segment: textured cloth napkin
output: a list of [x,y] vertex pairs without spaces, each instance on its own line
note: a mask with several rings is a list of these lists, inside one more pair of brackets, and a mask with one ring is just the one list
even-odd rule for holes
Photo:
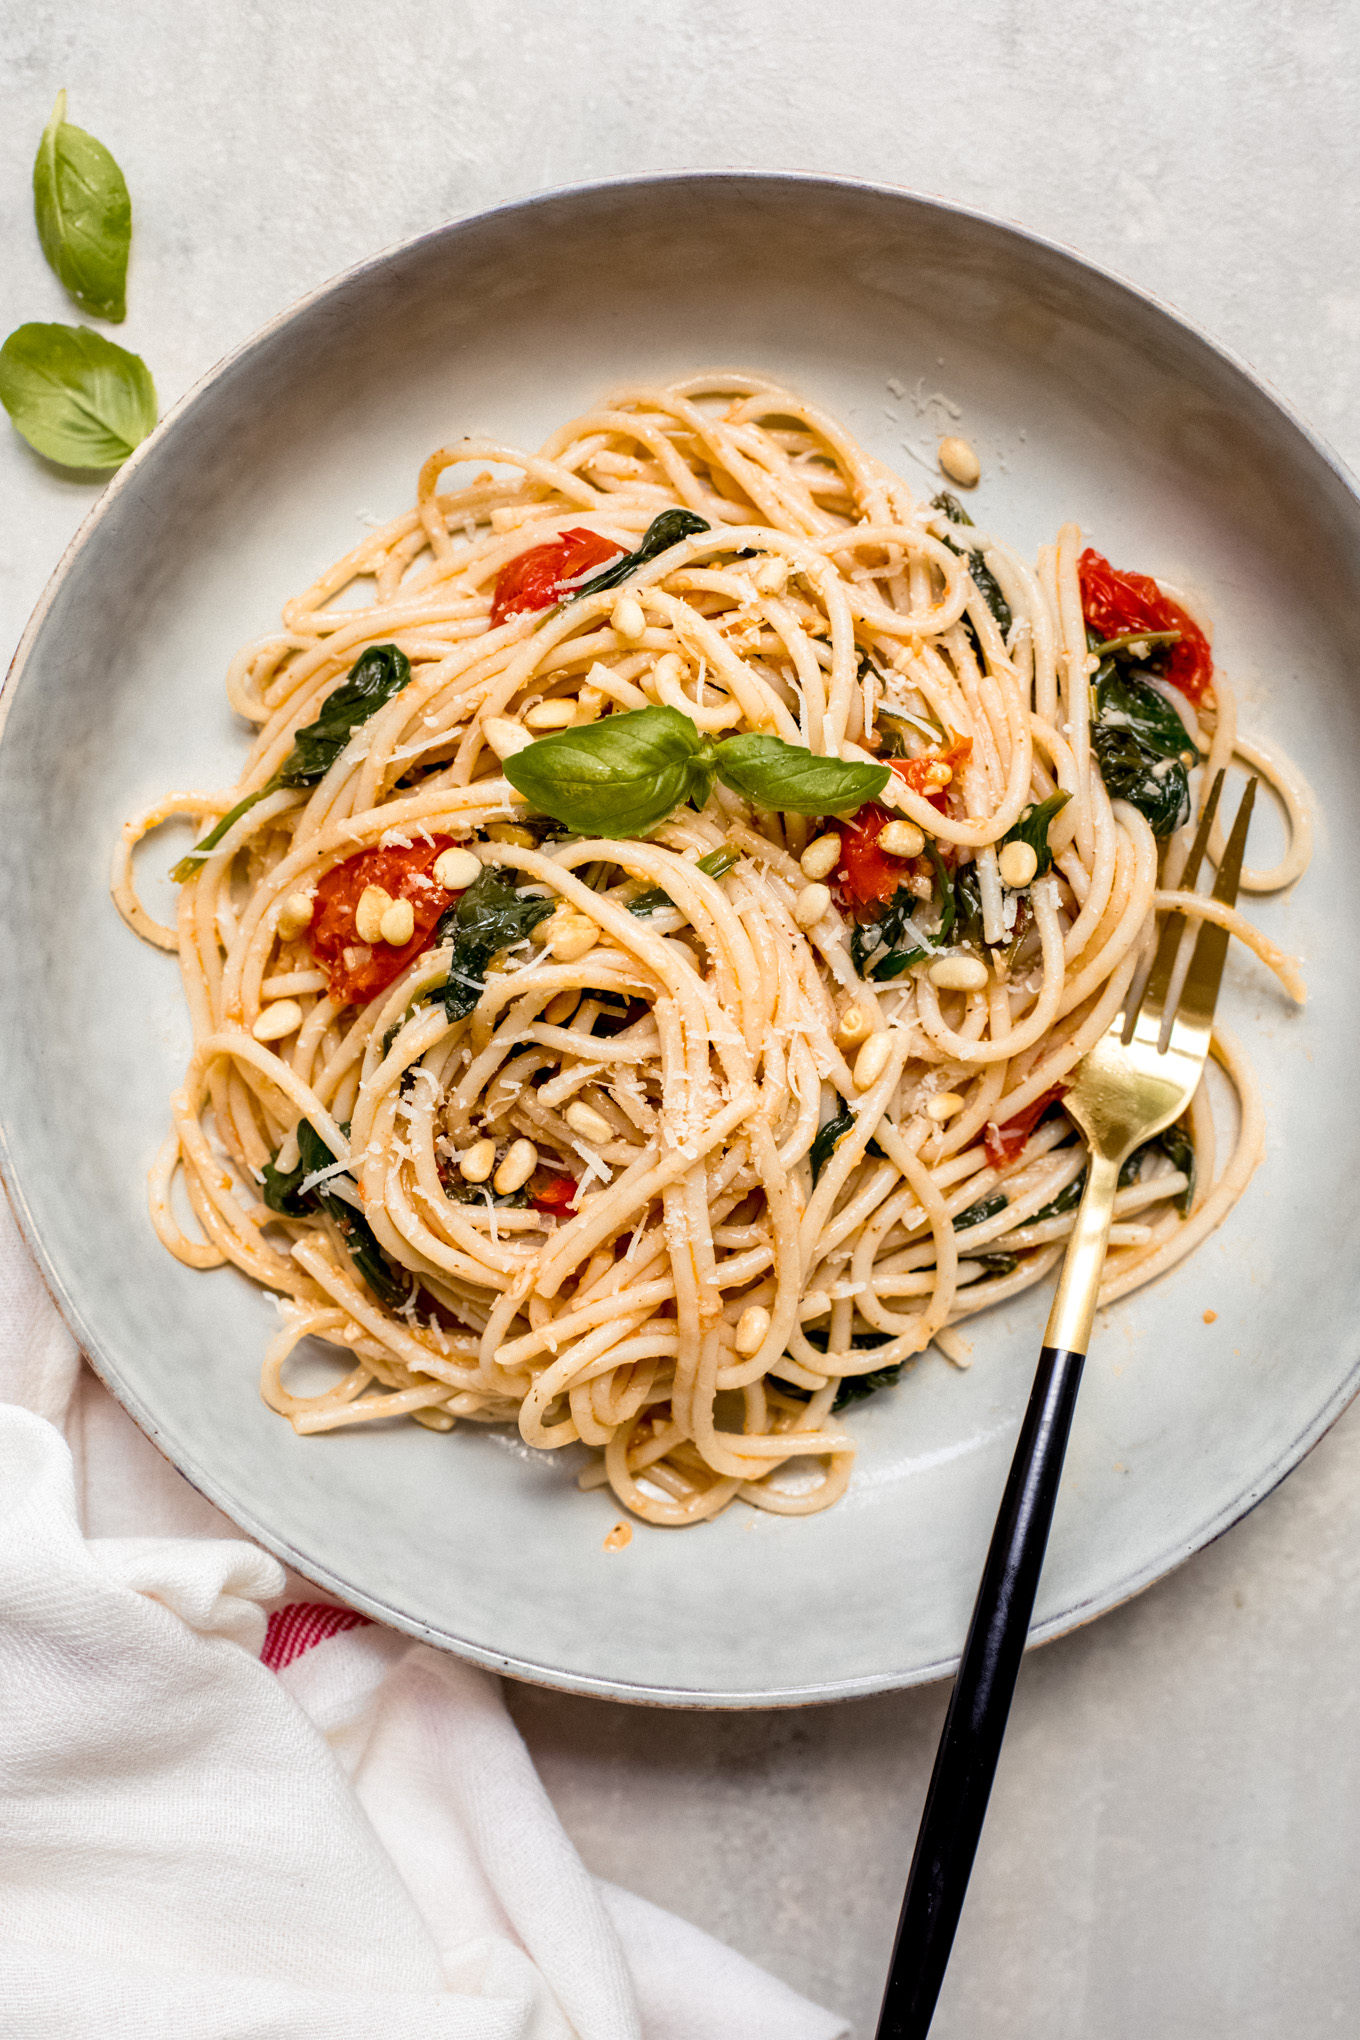
[[839,2040],[847,2026],[673,1914],[590,1877],[560,1825],[491,1676],[315,1599],[273,1559],[242,1538],[160,1459],[80,1362],[0,1201],[0,2032],[14,2040],[418,2040]]

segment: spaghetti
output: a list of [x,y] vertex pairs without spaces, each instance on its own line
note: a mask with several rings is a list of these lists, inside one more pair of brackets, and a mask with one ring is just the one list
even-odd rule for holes
[[[788,1515],[822,1509],[845,1489],[855,1450],[840,1413],[933,1343],[963,1366],[962,1322],[1044,1278],[1071,1230],[1086,1150],[1060,1105],[1065,1078],[1118,1010],[1165,905],[1224,920],[1299,999],[1297,968],[1235,914],[1176,891],[1199,789],[1237,755],[1278,787],[1292,835],[1284,862],[1248,888],[1291,883],[1309,856],[1307,803],[1288,768],[1237,737],[1231,695],[1201,627],[1165,587],[1112,569],[1067,525],[1032,568],[944,496],[926,504],[811,404],[756,377],[727,373],[617,390],[530,455],[484,438],[443,447],[421,469],[416,508],[365,538],[232,662],[227,696],[258,734],[236,789],[175,793],[125,827],[113,893],[131,927],[179,956],[196,1045],[151,1182],[151,1218],[169,1252],[195,1268],[230,1261],[281,1298],[283,1323],[264,1360],[263,1396],[303,1434],[407,1414],[429,1428],[508,1423],[546,1450],[581,1441],[597,1454],[582,1476],[652,1524],[688,1525],[741,1500]],[[1133,1158],[1118,1198],[1102,1301],[1122,1295],[1184,1258],[1225,1216],[1262,1156],[1262,1108],[1249,1064],[1221,1027],[1213,1047],[1241,1108],[1222,1161],[1204,1086],[1183,1125]],[[177,926],[160,927],[135,895],[131,852],[145,832],[178,815],[208,832],[181,865]],[[326,1342],[346,1369],[322,1394],[290,1388],[289,1357],[304,1338]],[[180,1175],[196,1230],[173,1208]]]

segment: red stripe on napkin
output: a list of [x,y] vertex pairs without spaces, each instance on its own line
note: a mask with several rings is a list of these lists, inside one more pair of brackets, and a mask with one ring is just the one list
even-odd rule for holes
[[303,1602],[288,1604],[269,1614],[261,1661],[271,1671],[279,1672],[321,1641],[359,1626],[370,1626],[370,1619],[350,1609],[324,1604]]

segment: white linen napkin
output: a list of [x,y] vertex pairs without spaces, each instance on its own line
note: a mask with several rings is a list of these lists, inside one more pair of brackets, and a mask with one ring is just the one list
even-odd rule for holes
[[839,2040],[849,2028],[709,1936],[638,1898],[592,1879],[562,1829],[490,1675],[313,1599],[174,1474],[80,1363],[2,1204],[0,1211],[0,2029],[10,2040],[403,2040]]

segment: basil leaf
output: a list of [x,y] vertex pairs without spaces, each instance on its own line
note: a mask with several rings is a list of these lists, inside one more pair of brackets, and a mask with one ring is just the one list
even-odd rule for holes
[[855,1115],[847,1105],[840,1112],[820,1128],[809,1150],[812,1180],[815,1185],[839,1142],[854,1127]]
[[368,647],[351,669],[346,682],[327,698],[316,721],[297,732],[292,751],[265,785],[236,804],[193,849],[172,868],[172,880],[182,884],[199,869],[233,824],[271,791],[317,784],[344,750],[354,730],[411,681],[409,661],[394,643]]
[[1035,877],[1042,876],[1052,868],[1053,858],[1048,839],[1050,825],[1070,799],[1068,792],[1058,790],[1042,802],[1026,807],[1016,822],[1002,839],[999,848],[1014,841],[1024,842],[1035,851],[1037,862]]
[[957,913],[954,890],[935,839],[927,835],[925,839],[925,847],[934,867],[935,880],[940,894],[940,921],[934,937],[936,947],[944,947],[949,941],[954,929]]
[[449,979],[432,996],[442,999],[448,1020],[457,1020],[472,1012],[482,995],[486,970],[494,954],[527,937],[538,924],[554,912],[554,901],[516,891],[514,871],[508,867],[487,865],[457,902],[444,913],[436,929],[435,944],[453,943]]
[[121,171],[107,148],[90,134],[66,121],[66,92],[59,93],[34,161],[33,179],[36,225],[46,259],[71,297],[86,313],[120,323],[126,316],[125,285],[132,224],[130,197]]
[[[264,1168],[263,1196],[268,1208],[288,1217],[306,1217],[322,1211],[339,1229],[352,1263],[379,1301],[391,1309],[403,1308],[417,1287],[408,1271],[395,1267],[380,1245],[367,1220],[351,1203],[327,1186],[333,1178],[304,1193],[299,1188],[307,1176],[331,1165],[337,1159],[308,1120],[302,1120],[297,1127],[299,1162],[293,1170],[282,1175],[276,1168],[276,1155]],[[345,1170],[343,1179],[353,1185],[353,1176]]]
[[703,743],[691,719],[670,706],[624,712],[540,739],[503,761],[504,776],[535,806],[583,836],[628,837],[645,835],[691,797],[702,808],[712,788],[712,746]]
[[[1079,1176],[1071,1183],[1066,1186],[1048,1203],[1035,1212],[1026,1223],[1035,1224],[1063,1215],[1077,1207],[1083,1194],[1086,1180],[1086,1171],[1084,1168]],[[1122,1186],[1123,1180],[1122,1173],[1120,1180]]]
[[1012,1274],[1019,1265],[1019,1256],[1011,1253],[992,1253],[984,1252],[969,1256],[966,1247],[963,1251],[964,1257],[983,1269],[985,1279],[996,1279]]
[[941,491],[932,500],[932,507],[940,511],[953,523],[965,526],[972,527],[974,522],[960,500],[952,492]]
[[643,565],[688,537],[712,529],[706,521],[689,510],[677,508],[659,513],[648,528],[638,548],[609,563],[602,571],[571,592],[564,600],[571,602],[618,587]]
[[802,746],[790,745],[772,736],[752,733],[728,738],[716,747],[717,774],[726,786],[762,808],[810,816],[848,812],[875,798],[889,778],[888,767],[821,757]]
[[976,863],[970,862],[958,866],[954,875],[952,893],[955,915],[957,941],[979,947],[983,941],[983,915]]
[[1175,759],[1189,767],[1199,760],[1187,728],[1174,707],[1159,691],[1128,668],[1121,669],[1114,661],[1107,661],[1097,673],[1094,684],[1096,721],[1104,728],[1128,730],[1140,745],[1157,758]]
[[298,1194],[299,1186],[309,1171],[308,1164],[300,1159],[296,1168],[286,1174],[278,1171],[275,1165],[276,1155],[264,1165],[262,1191],[264,1201],[269,1209],[283,1215],[298,1217],[306,1216],[312,1208],[312,1198],[300,1198]]
[[857,1402],[868,1398],[882,1388],[897,1385],[906,1362],[902,1361],[864,1374],[843,1377],[832,1405],[832,1412],[836,1413]]
[[1184,824],[1190,813],[1189,781],[1185,766],[1178,759],[1154,756],[1140,744],[1130,730],[1097,724],[1091,732],[1092,749],[1109,796],[1126,800],[1143,814],[1156,838],[1168,837]]
[[1007,1207],[1009,1199],[1006,1193],[998,1191],[968,1207],[953,1218],[952,1224],[956,1233],[981,1223],[1000,1213]]
[[[698,859],[696,868],[709,876],[719,879],[727,875],[740,862],[740,853],[728,846]],[[658,886],[648,888],[634,897],[628,904],[630,913],[643,918],[664,908],[674,906],[674,902],[664,888]]]
[[[998,626],[1004,640],[1013,625],[1013,614],[995,577],[987,566],[982,551],[974,550],[966,554],[973,581]],[[949,492],[941,492],[932,501],[932,506],[942,512],[951,522],[971,527],[974,522],[957,498]],[[959,556],[965,556],[964,550],[946,536],[944,543]],[[979,650],[970,624],[969,633],[974,639],[974,650]]]
[[16,328],[0,348],[0,399],[18,431],[38,453],[68,468],[108,470],[120,466],[154,427],[158,416],[155,386],[143,360],[85,326],[31,323]]
[[873,966],[869,974],[873,981],[878,982],[891,980],[905,973],[915,963],[924,959],[929,952],[917,946],[907,950],[894,950]]
[[[855,923],[851,933],[851,956],[859,976],[893,977],[908,966],[904,963],[890,970],[886,967],[893,959],[885,956],[872,972],[866,973],[867,960],[881,947],[896,952],[918,903],[915,896],[907,886],[900,886],[890,902],[879,910],[875,920]],[[900,952],[913,960],[925,953],[914,943],[909,952]]]

